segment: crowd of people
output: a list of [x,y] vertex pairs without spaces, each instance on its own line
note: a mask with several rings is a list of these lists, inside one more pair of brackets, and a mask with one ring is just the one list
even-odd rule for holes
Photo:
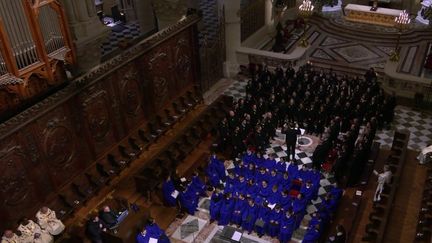
[[[289,65],[285,70],[280,66],[272,72],[265,66],[250,64],[249,71],[251,78],[246,87],[246,97],[234,102],[232,109],[219,126],[218,151],[225,153],[230,150],[230,156],[234,163],[234,169],[227,170],[226,164],[213,154],[206,169],[206,183],[201,181],[196,173],[191,181],[174,183],[177,179],[168,178],[164,185],[165,200],[172,206],[177,205],[192,215],[197,210],[199,197],[205,194],[206,184],[214,188],[211,198],[210,217],[212,221],[217,220],[220,225],[235,224],[247,231],[254,231],[260,236],[266,234],[272,237],[278,237],[281,242],[288,242],[295,229],[299,227],[310,201],[317,198],[321,174],[320,170],[327,170],[334,173],[338,184],[355,185],[359,178],[377,129],[381,128],[392,121],[395,104],[395,97],[391,96],[386,97],[377,82],[377,78],[373,69],[369,70],[363,78],[350,78],[346,76],[337,76],[333,71],[316,70],[311,63],[307,63],[296,71]],[[334,212],[342,193],[341,188],[335,187],[329,193],[324,195],[319,209],[312,216],[303,242],[315,242]],[[318,136],[320,141],[312,156],[312,166],[302,166],[301,170],[296,163],[295,149],[300,128],[304,129],[307,134]],[[264,155],[266,149],[275,135],[278,128],[284,133],[288,156],[276,161],[271,154]],[[175,192],[179,188],[178,198]]]
[[16,233],[11,229],[5,230],[1,239],[1,243],[33,242],[40,243],[49,243],[54,242],[54,236],[61,234],[65,228],[64,224],[56,217],[56,213],[52,210],[44,206],[37,212],[36,216],[37,222],[30,219],[24,218],[21,220],[16,232]]

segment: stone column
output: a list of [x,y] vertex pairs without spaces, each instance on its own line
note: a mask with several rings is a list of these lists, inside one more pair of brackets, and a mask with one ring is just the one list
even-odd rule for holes
[[62,5],[63,5],[68,19],[68,23],[74,44],[75,44],[78,70],[80,72],[85,72],[101,63],[101,44],[107,37],[110,32],[109,28],[102,24],[97,15],[93,0],[61,0]]
[[148,33],[148,32],[153,30],[156,26],[154,11],[151,0],[134,0],[135,2],[135,9],[138,22],[140,26],[140,30],[142,34]]
[[265,0],[265,25],[267,26],[269,33],[271,33],[275,30],[275,26],[273,12],[273,5],[272,0]]
[[225,30],[226,52],[226,61],[224,64],[224,75],[227,77],[231,77],[236,74],[237,74],[239,65],[237,60],[237,56],[236,51],[241,45],[241,30],[240,7],[240,0],[224,0],[225,10]]

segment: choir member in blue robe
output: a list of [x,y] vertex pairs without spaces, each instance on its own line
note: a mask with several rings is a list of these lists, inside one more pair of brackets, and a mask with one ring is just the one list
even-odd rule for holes
[[298,172],[298,179],[304,182],[308,180],[310,180],[310,176],[311,172],[307,167],[306,165],[303,165],[301,169]]
[[274,185],[271,190],[271,192],[268,198],[267,199],[268,203],[271,204],[279,204],[280,202],[280,193],[277,185]]
[[255,163],[256,156],[255,155],[249,148],[244,155],[243,154],[242,160],[247,167],[250,163]]
[[169,243],[170,241],[163,230],[156,224],[154,219],[150,218],[148,221],[147,225],[145,226],[146,232],[147,235],[152,238],[158,239],[158,242],[163,243]]
[[311,180],[314,192],[314,196],[315,195],[313,199],[315,200],[317,198],[320,186],[321,177],[321,173],[315,168],[311,168],[310,171],[310,180]]
[[163,193],[164,203],[165,201],[166,206],[171,207],[177,206],[177,197],[173,197],[172,194],[174,193],[175,189],[173,181],[172,182],[170,175],[164,182],[162,187]]
[[261,184],[263,180],[268,180],[269,174],[267,173],[265,168],[263,167],[261,167],[258,172],[259,173],[256,173],[255,179],[257,184]]
[[267,171],[273,171],[271,170],[275,169],[276,164],[276,160],[275,160],[273,155],[271,153],[266,160],[265,158],[264,164]]
[[285,217],[282,218],[279,236],[280,243],[289,243],[291,239],[293,233],[295,229],[295,217],[294,213],[291,208],[287,210],[286,209]]
[[221,202],[219,217],[218,224],[221,225],[226,225],[230,223],[232,214],[234,209],[235,203],[234,199],[232,198],[231,193],[226,193],[224,196],[223,200]]
[[203,196],[205,196],[206,187],[205,185],[199,177],[199,174],[196,172],[194,172],[192,178],[191,183],[190,187],[191,186],[194,191],[198,193],[198,195]]
[[225,168],[223,162],[218,159],[215,154],[213,154],[210,159],[210,161],[207,167],[206,171],[209,178],[209,180],[210,184],[214,187],[220,184],[220,181],[225,181],[225,176],[226,178],[225,172]]
[[222,191],[220,186],[218,187],[216,187],[211,197],[209,210],[210,212],[210,223],[212,223],[214,221],[219,219],[220,212],[220,208],[222,203],[223,196]]
[[258,196],[262,199],[266,199],[270,196],[271,192],[271,188],[268,185],[267,181],[265,180],[264,179],[261,183],[260,187],[259,185],[259,189]]
[[231,218],[231,222],[234,224],[238,225],[240,227],[242,220],[242,212],[245,208],[247,206],[247,202],[243,194],[239,194],[239,195],[235,203],[233,211]]
[[299,171],[298,166],[295,161],[289,161],[287,164],[287,170],[290,178],[293,179],[297,179],[298,177],[298,173]]
[[293,210],[296,216],[296,228],[298,228],[306,212],[307,203],[302,194],[300,192],[292,202],[292,204]]
[[236,177],[235,177],[234,173],[230,172],[229,172],[228,176],[225,182],[226,182],[224,190],[225,193],[233,193],[235,192],[235,188],[237,181]]
[[300,193],[303,194],[306,201],[309,202],[315,197],[314,192],[315,192],[312,186],[312,184],[310,180],[309,180],[302,184],[301,190],[300,188]]
[[262,201],[261,205],[259,207],[258,214],[255,223],[255,230],[259,237],[262,237],[265,233],[267,231],[268,219],[269,215],[271,211],[269,207],[268,208],[268,204],[266,201]]
[[286,164],[284,158],[280,158],[280,160],[275,164],[274,169],[280,174],[282,174],[286,172]]
[[197,209],[198,205],[198,197],[194,191],[190,188],[188,187],[182,191],[179,195],[179,199],[182,209],[186,211],[188,214],[193,215]]
[[245,171],[245,177],[248,182],[251,179],[255,180],[256,176],[255,165],[253,164],[249,164],[249,165]]
[[277,172],[276,170],[271,170],[270,175],[268,177],[269,186],[272,187],[275,185],[279,186],[279,183],[281,178]]
[[258,168],[264,167],[265,169],[265,158],[263,158],[261,153],[259,152],[256,153],[255,162],[255,167]]
[[287,210],[292,207],[291,206],[292,201],[290,196],[289,195],[289,191],[287,190],[280,190],[279,205],[280,203],[281,207],[284,211],[288,211]]
[[245,176],[240,175],[238,178],[238,179],[235,184],[234,196],[238,197],[240,193],[241,194],[246,195],[248,187],[247,182],[244,177]]
[[259,189],[254,180],[255,179],[249,179],[248,181],[248,185],[246,195],[246,197],[251,198],[255,198],[257,195],[259,191]]
[[318,212],[314,212],[311,216],[311,221],[310,219],[309,224],[310,228],[312,226],[319,225],[320,227],[323,226],[323,222],[320,216],[320,213]]
[[279,181],[280,188],[284,190],[290,190],[292,182],[291,178],[289,176],[288,172],[284,172],[282,175],[282,176]]
[[247,166],[245,166],[243,161],[239,161],[235,166],[234,171],[235,175],[238,176],[245,176],[246,170],[247,170]]
[[308,227],[308,230],[307,230],[303,240],[302,242],[305,243],[314,243],[318,242],[319,238],[320,238],[319,225],[314,225],[316,226]]
[[136,239],[136,243],[148,243],[150,240],[150,236],[148,235],[145,227],[143,227],[143,230],[137,234]]
[[242,228],[250,234],[254,228],[255,223],[258,212],[258,208],[253,199],[249,198],[248,200],[248,204],[245,208],[242,214]]
[[268,233],[271,237],[275,237],[279,236],[280,229],[280,225],[283,217],[283,213],[280,207],[280,205],[276,205],[274,209],[271,212],[269,218]]

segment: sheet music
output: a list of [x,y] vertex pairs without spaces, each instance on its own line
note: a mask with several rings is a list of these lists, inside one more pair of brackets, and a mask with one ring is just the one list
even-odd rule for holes
[[181,183],[182,182],[185,182],[187,180],[185,179],[187,178],[184,177],[180,178]]
[[176,190],[174,190],[171,195],[173,198],[177,198],[179,194],[180,193]]
[[159,240],[151,237],[150,236],[149,243],[157,243],[158,241]]
[[242,236],[242,233],[241,233],[237,231],[235,231],[231,239],[235,241],[239,242]]
[[276,205],[277,204],[268,204],[268,207],[273,210]]
[[302,137],[305,133],[305,129],[300,128],[300,133]]

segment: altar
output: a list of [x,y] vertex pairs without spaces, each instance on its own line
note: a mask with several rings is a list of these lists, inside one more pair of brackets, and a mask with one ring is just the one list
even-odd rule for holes
[[370,24],[374,24],[393,27],[395,24],[395,17],[398,17],[402,11],[402,10],[383,8],[379,8],[375,11],[371,11],[371,7],[369,6],[353,4],[348,4],[345,8],[345,19],[352,21],[366,23]]

